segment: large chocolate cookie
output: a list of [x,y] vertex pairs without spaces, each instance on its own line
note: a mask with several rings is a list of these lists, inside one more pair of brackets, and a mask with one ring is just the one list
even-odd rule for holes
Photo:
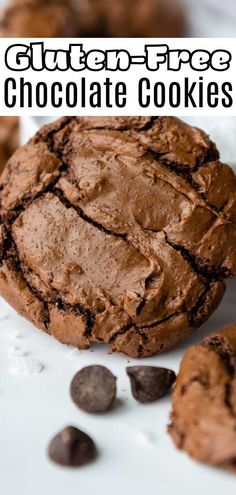
[[97,36],[126,37],[138,36],[155,37],[167,37],[182,36],[185,30],[184,12],[178,0],[116,0],[112,2],[108,0],[13,0],[11,7],[4,10],[0,24],[0,36],[5,37],[63,37],[86,36],[93,37]]
[[14,4],[3,11],[0,20],[0,37],[74,37],[77,33],[77,23],[74,17],[74,12],[70,5],[70,2],[54,0],[40,1],[29,0],[21,1],[17,0]]
[[0,117],[0,175],[7,161],[19,145],[19,126],[18,117]]
[[199,345],[191,348],[184,355],[173,396],[173,404],[172,421],[169,429],[175,444],[199,461],[219,466],[236,469],[236,325],[232,325],[218,332],[212,334]]
[[236,274],[236,178],[232,170],[218,161],[218,151],[205,133],[172,117],[133,117],[75,118],[63,118],[44,128],[25,146],[18,149],[9,162],[0,179],[1,223],[1,243],[0,294],[22,314],[40,328],[52,334],[62,342],[84,348],[95,342],[110,343],[114,351],[121,351],[131,356],[147,356],[167,350],[189,335],[206,320],[219,303],[224,293],[223,278]]

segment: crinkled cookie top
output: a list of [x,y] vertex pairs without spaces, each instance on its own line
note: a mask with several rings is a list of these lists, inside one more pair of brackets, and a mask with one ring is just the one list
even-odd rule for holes
[[204,132],[172,117],[113,117],[94,118],[64,118],[42,128],[28,144],[18,149],[9,162],[0,180],[1,221],[0,230],[1,267],[0,272],[0,294],[36,325],[50,333],[63,342],[85,347],[95,342],[110,343],[113,350],[121,351],[133,356],[148,356],[171,348],[208,318],[220,301],[224,292],[223,278],[236,274],[236,177],[230,168],[218,161],[218,151]]

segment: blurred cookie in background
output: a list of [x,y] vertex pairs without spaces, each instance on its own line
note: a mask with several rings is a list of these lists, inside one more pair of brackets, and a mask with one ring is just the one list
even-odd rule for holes
[[[34,5],[45,5],[51,2],[51,0],[47,1],[48,0],[10,0],[10,3],[16,5],[23,5],[27,3],[27,4]],[[71,3],[71,0],[52,0],[52,2],[58,5],[67,5]]]
[[185,32],[185,19],[184,10],[179,0],[117,0],[113,2],[109,0],[72,0],[73,6],[78,14],[78,30],[83,32],[83,35],[89,36],[108,37],[174,37],[183,36]]
[[74,13],[69,0],[47,0],[15,0],[10,6],[3,10],[0,20],[0,37],[72,37],[76,36],[77,23],[75,22]]
[[19,145],[19,121],[18,117],[0,117],[0,173],[2,172],[5,165],[7,161]]
[[106,0],[12,0],[9,7],[4,10],[0,22],[0,37],[7,37],[122,37],[172,37],[183,36],[185,32],[185,19],[184,10],[179,0],[117,0],[113,2]]

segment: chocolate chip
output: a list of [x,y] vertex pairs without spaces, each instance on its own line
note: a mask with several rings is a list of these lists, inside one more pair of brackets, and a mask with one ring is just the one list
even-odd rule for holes
[[94,443],[92,439],[86,434],[76,428],[72,426],[68,426],[56,435],[50,442],[48,450],[48,454],[51,460],[56,463],[64,466],[75,467],[80,466],[91,461],[95,458],[96,452],[96,448]]
[[110,371],[106,367],[98,365],[91,365],[80,370],[74,377],[71,383],[70,391],[72,399],[77,405],[77,406],[86,411],[93,413],[104,412],[110,407],[114,400],[116,395],[116,379]]
[[134,398],[138,401],[142,403],[149,403],[157,400],[167,394],[170,388],[175,381],[176,377],[175,373],[171,370],[164,368],[157,367],[151,366],[134,366],[132,367],[127,367],[126,370],[131,382],[131,387]]

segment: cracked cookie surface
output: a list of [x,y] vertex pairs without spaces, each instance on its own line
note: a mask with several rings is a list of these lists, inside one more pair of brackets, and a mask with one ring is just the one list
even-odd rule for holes
[[209,464],[236,470],[236,325],[226,327],[220,331],[212,334],[204,340],[201,344],[191,348],[186,352],[182,361],[173,396],[173,406],[169,430],[177,447],[184,450],[195,459]]
[[134,117],[74,118],[61,119],[42,128],[28,144],[18,149],[9,162],[0,180],[1,223],[0,228],[0,294],[21,313],[42,329],[57,337],[62,342],[84,348],[95,342],[108,343],[114,351],[120,351],[135,357],[152,355],[169,349],[189,335],[208,318],[223,296],[225,287],[222,279],[236,274],[236,218],[236,179],[232,170],[218,161],[218,151],[205,133],[171,117]]

